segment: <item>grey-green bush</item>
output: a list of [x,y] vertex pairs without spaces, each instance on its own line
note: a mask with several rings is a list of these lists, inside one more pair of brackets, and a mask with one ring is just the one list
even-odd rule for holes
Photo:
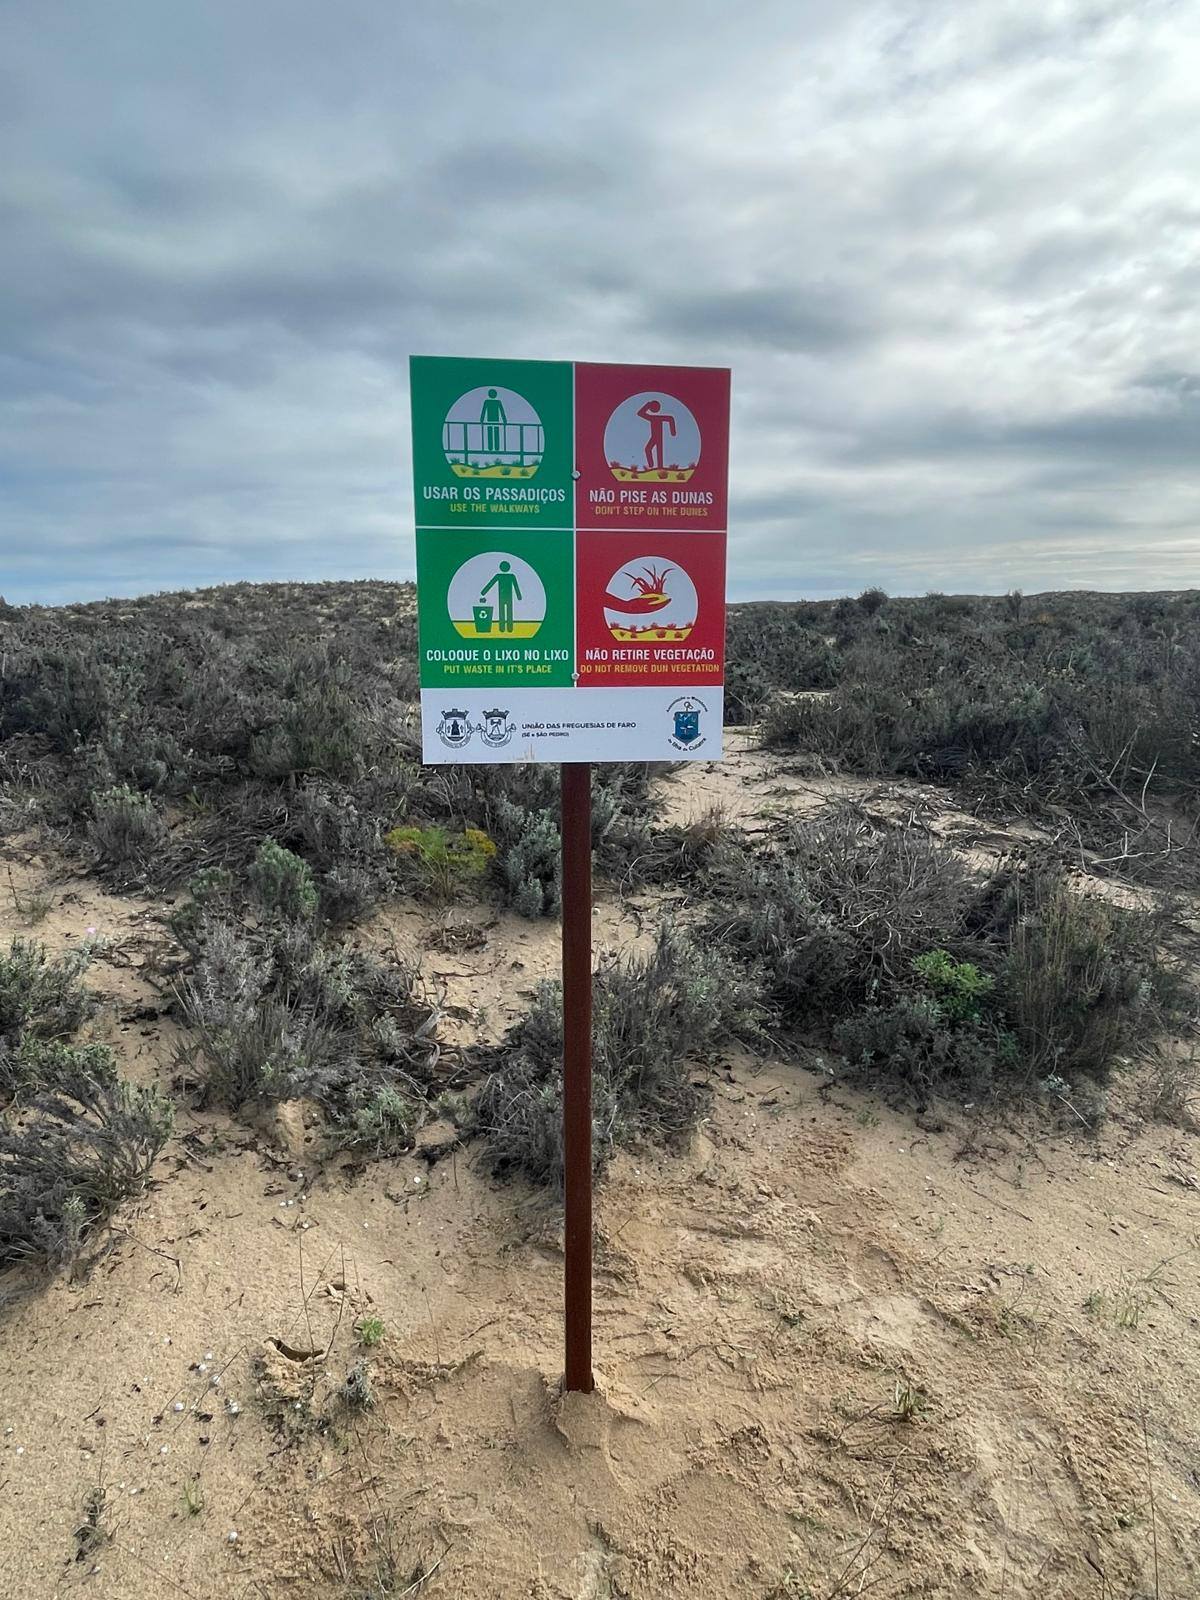
[[0,1042],[15,1047],[25,1038],[53,1040],[67,1038],[91,1012],[95,1001],[81,981],[91,959],[86,947],[52,958],[43,944],[14,937],[6,954],[0,954]]
[[[614,1147],[638,1136],[669,1143],[690,1131],[705,1104],[705,1090],[692,1080],[696,1061],[726,1038],[754,1036],[760,1014],[758,988],[721,952],[705,948],[676,927],[662,928],[652,954],[611,961],[595,975],[593,1022],[593,1151],[598,1170],[606,1163]],[[486,1137],[496,1170],[521,1172],[538,1182],[562,1184],[561,1116],[562,999],[559,985],[544,983],[530,1012],[515,1026],[492,1057],[492,1069],[474,1107],[475,1127]]]
[[124,1200],[140,1192],[172,1128],[172,1107],[155,1091],[134,1086],[117,1077],[111,1053],[96,1046],[80,1052],[61,1044],[44,1044],[33,1072],[43,1087],[15,1121],[10,1114],[0,1128],[0,1266],[33,1261],[59,1266],[75,1258],[92,1234]]
[[311,917],[317,909],[318,895],[311,868],[295,854],[272,839],[265,839],[260,845],[247,873],[247,880],[252,895],[261,909],[268,915],[276,915],[295,920]]
[[151,797],[124,785],[118,785],[95,794],[92,801],[92,818],[87,832],[99,866],[113,870],[143,874],[153,867],[170,836],[167,825]]
[[425,1115],[425,1102],[446,1087],[436,1074],[441,1048],[437,1034],[440,1010],[423,985],[418,969],[396,952],[388,959],[337,945],[312,921],[276,921],[253,927],[236,923],[227,910],[202,914],[193,944],[193,962],[175,988],[181,1017],[191,1034],[180,1049],[180,1064],[200,1082],[205,1097],[236,1110],[248,1104],[305,1096],[318,1100],[330,1118],[333,1144],[376,1154],[394,1153],[410,1144]]

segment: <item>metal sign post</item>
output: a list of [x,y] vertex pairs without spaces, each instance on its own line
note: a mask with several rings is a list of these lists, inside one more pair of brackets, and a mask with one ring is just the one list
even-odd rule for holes
[[563,1042],[563,1144],[565,1223],[565,1365],[564,1390],[589,1393],[594,1387],[592,1366],[592,1018],[591,766],[587,763],[565,763],[561,769]]
[[422,743],[424,761],[439,764],[557,763],[562,767],[563,1141],[565,1205],[565,1389],[592,1391],[591,762],[714,760],[722,754],[725,590],[730,375],[727,369],[413,356],[411,378]]

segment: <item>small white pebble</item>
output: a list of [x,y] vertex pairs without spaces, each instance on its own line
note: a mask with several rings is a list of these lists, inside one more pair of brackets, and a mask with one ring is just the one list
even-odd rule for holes
[[169,1452],[169,1446],[165,1445],[160,1447],[159,1454],[163,1456],[167,1455]]
[[219,1374],[213,1374],[210,1378],[210,1387],[217,1388],[221,1385],[221,1378]]
[[184,1402],[176,1400],[172,1407],[173,1411],[180,1414],[184,1409]]
[[206,1362],[202,1362],[198,1364],[197,1370],[201,1374],[208,1372],[208,1366]]
[[227,1542],[232,1544],[237,1542],[239,1536],[237,1530],[231,1530],[227,1536]]
[[19,1456],[24,1454],[24,1446],[18,1446],[15,1453]]
[[227,1402],[227,1408],[230,1415],[239,1415],[241,1408],[239,1403],[231,1400],[232,1401]]
[[212,1362],[214,1358],[213,1356],[213,1352],[209,1351],[205,1353],[204,1360],[207,1362]]

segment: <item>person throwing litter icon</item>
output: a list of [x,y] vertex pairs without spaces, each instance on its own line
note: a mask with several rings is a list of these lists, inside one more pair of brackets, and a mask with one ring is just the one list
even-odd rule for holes
[[637,415],[649,424],[649,434],[645,447],[646,470],[664,469],[663,451],[664,428],[669,428],[672,439],[677,435],[675,416],[662,411],[660,400],[650,399],[637,411]]
[[498,617],[498,631],[502,633],[514,632],[513,601],[523,598],[516,576],[512,573],[510,561],[502,560],[499,564],[499,570],[481,590],[480,599],[485,600],[490,590],[495,586],[496,590]]

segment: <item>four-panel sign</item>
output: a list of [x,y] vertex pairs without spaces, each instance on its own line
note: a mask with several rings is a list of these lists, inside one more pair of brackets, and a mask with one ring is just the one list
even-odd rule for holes
[[730,373],[722,369],[413,357],[411,371],[423,756],[428,763],[710,759],[721,754]]

